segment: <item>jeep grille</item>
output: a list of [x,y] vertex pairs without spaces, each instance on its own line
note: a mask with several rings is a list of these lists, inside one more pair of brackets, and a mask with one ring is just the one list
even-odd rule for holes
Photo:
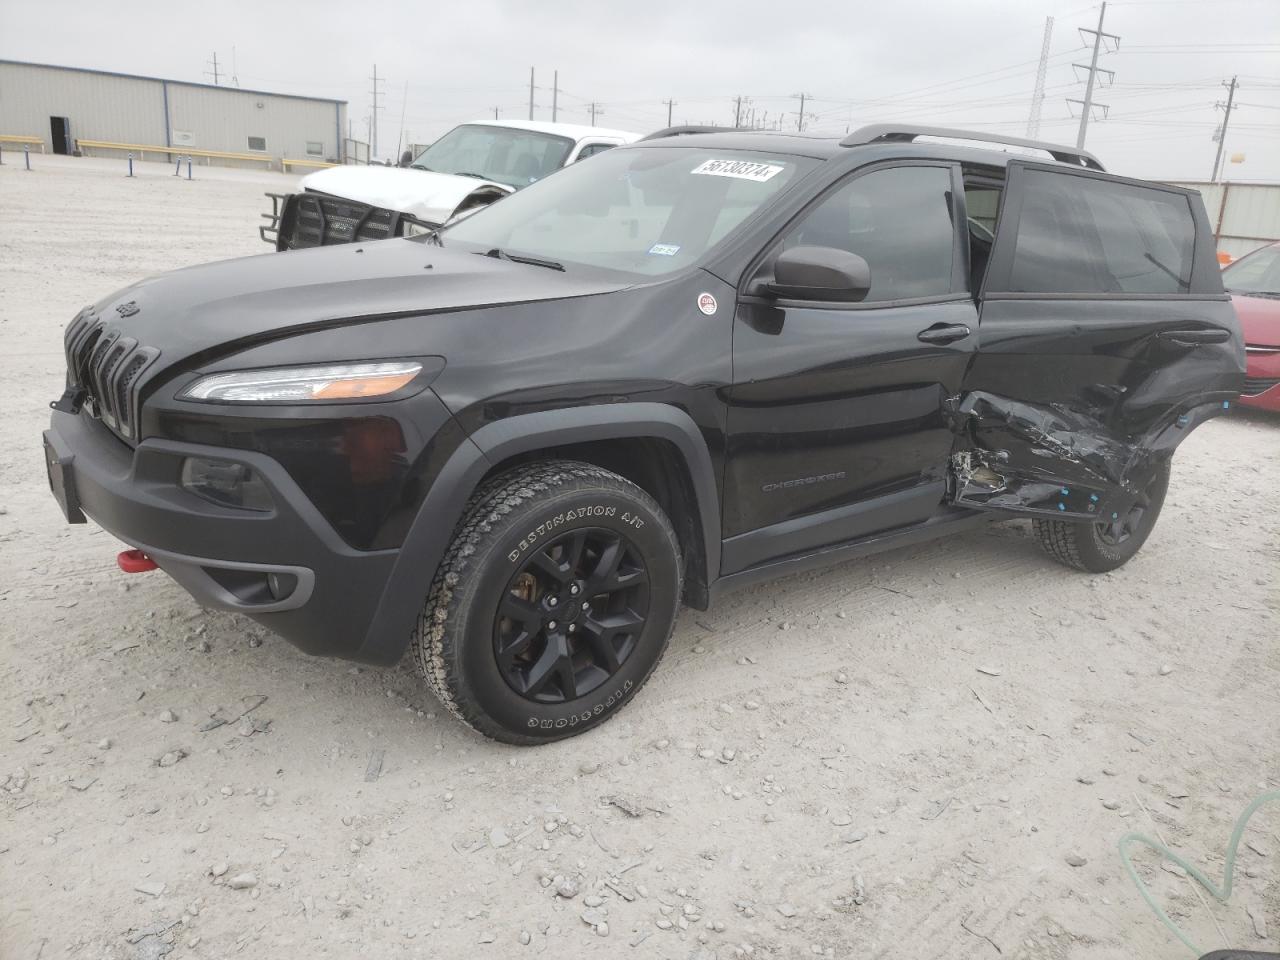
[[159,355],[159,350],[139,345],[137,341],[93,315],[85,313],[76,318],[67,329],[64,339],[69,384],[85,390],[84,408],[121,438],[133,442],[138,434],[138,382],[142,373]]

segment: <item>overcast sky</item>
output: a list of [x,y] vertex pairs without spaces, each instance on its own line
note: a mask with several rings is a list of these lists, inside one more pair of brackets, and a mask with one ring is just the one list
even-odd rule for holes
[[[379,152],[390,156],[402,133],[407,142],[428,142],[458,122],[489,116],[527,118],[530,66],[536,67],[535,118],[551,119],[553,69],[559,71],[559,119],[586,123],[589,102],[601,104],[597,124],[644,132],[666,124],[666,99],[674,99],[673,121],[732,123],[735,96],[748,98],[745,117],[795,128],[801,92],[806,93],[806,130],[837,133],[866,122],[892,120],[964,126],[1024,135],[1046,16],[1055,17],[1040,138],[1074,144],[1082,84],[1071,64],[1089,60],[1077,27],[1096,25],[1099,8],[1067,0],[845,0],[757,0],[612,3],[607,0],[419,0],[408,2],[113,0],[0,0],[0,57],[211,82],[209,61],[216,50],[223,81],[264,90],[347,99],[355,133],[363,140],[374,64],[385,81],[379,119]],[[1208,179],[1214,158],[1215,101],[1227,98],[1221,83],[1237,73],[1241,83],[1225,151],[1245,155],[1244,163],[1227,165],[1229,179],[1280,181],[1280,0],[1117,0],[1108,4],[1105,32],[1121,35],[1120,50],[1103,55],[1099,65],[1115,71],[1114,85],[1095,94],[1111,108],[1109,118],[1091,123],[1086,145],[1115,171],[1145,177]]]

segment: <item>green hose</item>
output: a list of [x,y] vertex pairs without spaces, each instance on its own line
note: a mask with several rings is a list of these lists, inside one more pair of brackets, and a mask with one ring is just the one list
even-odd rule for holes
[[1231,895],[1237,849],[1248,821],[1256,810],[1269,801],[1280,800],[1280,791],[1272,791],[1261,795],[1249,804],[1236,822],[1227,848],[1223,886],[1221,890],[1197,868],[1161,844],[1140,833],[1130,833],[1121,838],[1118,844],[1119,853],[1128,873],[1146,902],[1166,927],[1199,958],[1204,952],[1195,945],[1167,915],[1157,903],[1146,885],[1138,875],[1126,848],[1129,843],[1141,843],[1156,851],[1160,856],[1179,865],[1202,887],[1220,902],[1225,903]]

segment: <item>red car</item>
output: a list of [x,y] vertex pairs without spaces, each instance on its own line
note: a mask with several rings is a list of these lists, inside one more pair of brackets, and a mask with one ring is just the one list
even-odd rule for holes
[[1223,283],[1231,295],[1244,333],[1247,355],[1247,372],[1239,403],[1280,413],[1280,243],[1274,243],[1257,250],[1227,266],[1222,273]]

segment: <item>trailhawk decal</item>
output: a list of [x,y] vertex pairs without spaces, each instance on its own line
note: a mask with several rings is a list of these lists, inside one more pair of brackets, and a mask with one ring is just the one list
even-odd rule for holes
[[710,292],[702,292],[698,297],[696,302],[698,308],[704,315],[711,316],[717,312],[718,304],[715,297]]
[[692,174],[717,176],[761,182],[766,182],[784,170],[784,166],[749,161],[712,159],[706,161],[691,171]]

